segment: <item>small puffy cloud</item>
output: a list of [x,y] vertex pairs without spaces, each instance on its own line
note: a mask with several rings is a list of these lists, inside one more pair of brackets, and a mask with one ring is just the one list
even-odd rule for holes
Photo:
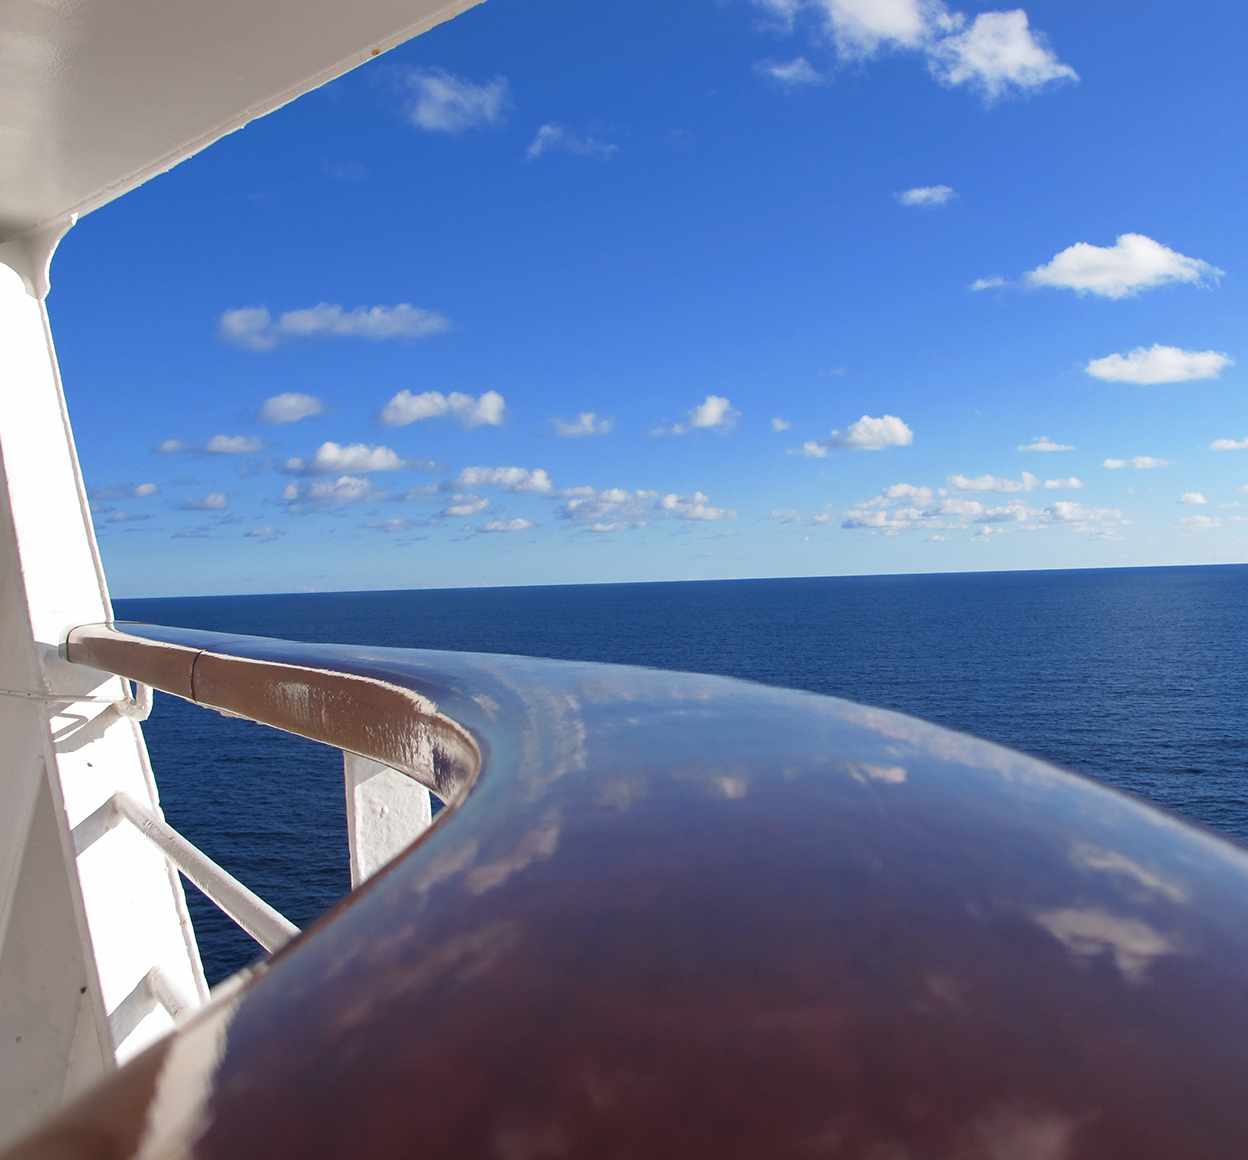
[[392,518],[388,519],[368,521],[362,525],[365,529],[379,530],[388,534],[407,532],[418,525],[416,521],[405,518]]
[[1052,479],[1044,481],[1044,488],[1049,490],[1062,489],[1082,489],[1085,485],[1077,478],[1072,476],[1065,479]]
[[659,497],[655,504],[655,508],[678,519],[688,521],[712,521],[736,517],[737,512],[710,506],[709,498],[703,493],[696,492],[691,495],[681,497],[675,494],[671,494]]
[[1139,347],[1125,355],[1115,353],[1105,357],[1091,360],[1085,367],[1086,373],[1104,381],[1129,383],[1147,385],[1217,378],[1221,370],[1234,364],[1234,360],[1225,354],[1214,351],[1187,351],[1180,348],[1155,344],[1150,348]]
[[281,497],[291,514],[302,515],[354,503],[378,499],[378,494],[371,482],[367,479],[345,475],[335,480],[327,479],[316,479],[303,484],[291,483],[282,490]]
[[525,155],[526,160],[532,161],[553,150],[565,151],[579,156],[609,158],[618,153],[618,145],[604,142],[590,135],[578,136],[559,124],[553,122],[542,125],[527,149]]
[[708,394],[703,402],[688,412],[686,422],[674,424],[668,427],[658,427],[649,432],[653,435],[682,435],[693,429],[710,429],[725,434],[734,427],[739,417],[739,412],[733,410],[729,398]]
[[489,500],[479,496],[468,494],[456,494],[451,497],[451,501],[439,513],[440,517],[459,518],[468,518],[475,515],[489,507]]
[[480,526],[477,530],[484,533],[505,533],[525,531],[538,526],[532,521],[521,518],[508,519],[504,518],[496,518]]
[[371,446],[361,443],[343,445],[327,440],[314,453],[310,461],[299,458],[288,459],[282,466],[284,473],[311,476],[322,476],[343,473],[368,473],[399,470],[412,467],[424,469],[434,466],[422,460],[415,461],[402,458],[393,450],[384,446]]
[[952,187],[945,185],[913,188],[893,195],[898,203],[904,206],[935,206],[944,205],[957,196],[956,192]]
[[216,435],[203,444],[193,445],[182,439],[165,440],[154,449],[156,453],[168,455],[185,453],[200,456],[218,456],[251,454],[262,450],[266,445],[263,440],[255,436],[238,436]]
[[844,431],[834,430],[828,439],[822,442],[806,442],[800,454],[813,457],[826,457],[829,449],[880,450],[893,446],[907,446],[913,442],[913,432],[899,417],[887,415],[877,418],[864,415]]
[[703,403],[689,412],[689,424],[691,428],[729,430],[735,423],[739,413],[732,410],[730,401],[725,397],[708,395]]
[[407,83],[414,95],[407,110],[407,116],[413,125],[429,131],[456,133],[472,128],[500,124],[511,105],[508,82],[501,75],[484,84],[477,84],[439,68],[411,69],[406,76]]
[[1016,450],[1023,451],[1056,452],[1076,449],[1074,445],[1064,445],[1051,440],[1045,434],[1033,440],[1030,444],[1019,445]]
[[789,61],[763,60],[755,63],[754,68],[756,75],[776,83],[785,88],[794,88],[806,86],[827,84],[827,80],[804,57],[800,56]]
[[1248,438],[1240,440],[1226,439],[1220,439],[1213,441],[1210,445],[1210,450],[1243,450],[1248,449]]
[[450,488],[462,489],[495,486],[512,493],[549,495],[555,490],[547,472],[542,469],[525,469],[518,467],[493,467],[475,466],[466,468],[449,484]]
[[209,439],[203,447],[198,449],[202,453],[208,455],[227,455],[250,454],[260,451],[265,447],[264,441],[254,436],[234,436],[216,435]]
[[1218,279],[1224,272],[1202,260],[1189,258],[1141,234],[1119,235],[1113,247],[1100,247],[1086,243],[1077,243],[1056,255],[1049,263],[1027,273],[1024,277],[1029,285],[1074,289],[1080,295],[1090,293],[1114,299],[1137,295],[1142,290],[1173,282],[1200,284]]
[[189,511],[223,511],[229,506],[229,495],[222,492],[213,492],[202,498],[189,498],[176,505],[176,510]]
[[949,11],[941,0],[755,0],[756,5],[766,10],[783,30],[791,31],[800,12],[813,12],[842,60],[865,60],[884,50],[908,50],[924,53],[933,76],[947,86],[966,86],[980,92],[988,104],[1012,92],[1031,92],[1056,82],[1078,80],[1077,74],[1048,48],[1042,35],[1031,30],[1025,11],[981,13],[972,22],[962,13]]
[[777,417],[770,420],[771,429],[775,432],[779,433],[788,430],[791,425],[788,421]]
[[987,474],[972,479],[959,474],[947,476],[947,485],[950,489],[960,491],[1028,492],[1038,485],[1039,480],[1029,472],[1023,472],[1020,480],[992,476]]
[[969,286],[969,290],[976,291],[1003,288],[1009,285],[1008,281],[998,276],[988,276],[990,277],[979,278]]
[[1199,492],[1184,492],[1177,502],[1183,505],[1204,505],[1208,502],[1205,496]]
[[803,517],[802,512],[796,509],[775,509],[770,514],[767,519],[783,523],[792,523],[800,521]]
[[271,525],[251,529],[243,534],[245,538],[254,538],[264,542],[271,542],[275,540],[282,534],[281,530]]
[[496,391],[487,391],[477,398],[456,391],[446,395],[436,391],[429,391],[416,395],[405,389],[392,397],[379,414],[380,421],[386,426],[404,426],[419,421],[449,415],[455,418],[466,428],[482,425],[502,425],[506,406],[504,397]]
[[257,418],[261,421],[276,424],[291,423],[323,412],[323,403],[318,397],[296,392],[286,392],[267,399],[258,413]]
[[564,437],[576,437],[604,435],[610,432],[614,426],[614,418],[599,418],[595,412],[580,412],[576,420],[570,422],[557,418],[552,420],[556,435]]
[[171,538],[178,539],[186,538],[189,539],[203,539],[212,538],[212,532],[208,526],[200,526],[200,527],[189,529],[185,529],[175,533]]
[[1170,466],[1170,461],[1154,457],[1138,456],[1129,460],[1109,458],[1103,461],[1102,466],[1111,469],[1119,469],[1131,466],[1137,469],[1149,469]]
[[394,306],[357,307],[349,312],[337,304],[321,303],[311,308],[286,312],[275,319],[267,307],[247,307],[225,311],[220,318],[219,334],[223,341],[257,352],[270,351],[287,342],[326,337],[358,337],[377,341],[396,338],[418,339],[449,330],[451,323],[443,315],[404,303]]
[[580,487],[562,493],[565,500],[559,510],[559,517],[572,522],[586,532],[599,533],[612,533],[647,527],[649,508],[657,497],[657,492],[616,488],[599,491],[591,487]]
[[1040,36],[1030,29],[1027,14],[1018,8],[1011,12],[981,12],[967,28],[963,24],[965,19],[960,13],[948,18],[959,30],[938,40],[928,50],[930,67],[939,80],[948,85],[966,85],[981,92],[989,103],[1010,93],[1037,90],[1055,82],[1078,81],[1079,77],[1073,68],[1059,61]]
[[92,501],[101,502],[110,502],[124,499],[139,498],[145,498],[160,494],[160,488],[154,483],[134,484],[128,482],[90,492],[89,497]]
[[1213,517],[1202,515],[1194,515],[1179,520],[1176,526],[1184,531],[1193,532],[1206,530],[1221,527],[1221,521]]
[[143,521],[152,518],[149,514],[132,513],[122,510],[116,510],[110,516],[106,522],[116,524]]
[[1043,510],[1040,514],[1040,518],[1047,522],[1078,524],[1086,525],[1103,523],[1107,521],[1122,522],[1122,512],[1117,509],[1090,508],[1074,501],[1058,501]]

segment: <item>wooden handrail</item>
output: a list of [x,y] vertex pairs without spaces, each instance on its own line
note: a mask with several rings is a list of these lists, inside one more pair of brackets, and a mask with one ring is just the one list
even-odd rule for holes
[[392,722],[356,722],[359,748],[391,763],[403,728],[435,729],[443,755],[431,778],[461,797],[413,847],[273,957],[6,1156],[5,1160],[89,1160],[183,1156],[204,1160],[508,1160],[923,1158],[956,1160],[1226,1160],[1248,1152],[1248,850],[1102,785],[984,741],[850,702],[708,676],[511,657],[303,644],[133,626],[75,631],[69,657],[341,745],[338,691],[361,690],[355,716],[395,713]]
[[455,799],[471,784],[480,767],[480,751],[471,736],[418,692],[378,676],[335,670],[331,665],[303,664],[229,654],[213,648],[240,638],[173,630],[174,640],[147,634],[152,626],[99,624],[76,627],[67,634],[64,649],[67,660],[129,678],[217,711],[243,717],[368,757],[414,778],[447,802]]

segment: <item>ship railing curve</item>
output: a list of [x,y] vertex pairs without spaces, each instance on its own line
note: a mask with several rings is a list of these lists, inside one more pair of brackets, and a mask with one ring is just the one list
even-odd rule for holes
[[[779,1156],[1221,1160],[1248,1152],[1248,850],[1130,796],[1001,746],[879,708],[720,677],[506,656],[306,644],[131,624],[76,628],[65,645],[68,659],[337,746],[455,805],[329,913],[212,996],[209,1003],[6,1156],[5,1160],[104,1157],[299,1160],[318,1158],[667,1156],[772,1160]],[[179,1002],[155,977],[134,1004]]]

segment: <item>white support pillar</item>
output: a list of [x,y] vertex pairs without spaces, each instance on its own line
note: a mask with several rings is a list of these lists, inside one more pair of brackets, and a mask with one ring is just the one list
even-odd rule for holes
[[415,841],[431,825],[431,801],[429,791],[409,777],[391,768],[359,755],[344,752],[344,766],[351,881],[353,889],[370,877]]
[[131,826],[116,828],[76,857],[71,830],[115,794],[124,791],[159,814],[158,798],[139,724],[118,709],[129,693],[121,680],[62,661],[58,647],[66,628],[112,617],[43,305],[27,291],[38,279],[0,264],[0,1147],[173,1024],[165,1005],[156,1004],[115,1045],[107,1019],[154,969],[177,992],[201,1000],[207,991],[179,879],[160,852]]

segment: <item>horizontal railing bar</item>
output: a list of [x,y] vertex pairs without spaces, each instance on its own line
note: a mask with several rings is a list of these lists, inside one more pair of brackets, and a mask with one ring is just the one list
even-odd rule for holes
[[[338,670],[331,666],[232,654],[199,644],[206,639],[224,644],[244,638],[134,625],[95,624],[76,627],[68,633],[63,650],[69,661],[132,679],[136,684],[156,688],[228,715],[247,718],[367,757],[413,778],[447,802],[457,799],[471,785],[481,766],[481,753],[472,735],[414,689],[374,674]],[[173,639],[152,639],[142,634],[147,630],[172,635]]]
[[241,928],[267,950],[273,953],[300,933],[300,929],[226,871],[175,830],[127,794],[117,793],[111,800],[113,809],[147,836],[183,874]]
[[124,999],[120,1001],[108,1017],[109,1028],[114,1048],[119,1047],[145,1017],[158,1006],[162,1007],[176,1023],[186,1011],[195,1009],[196,1004],[185,996],[165,971],[158,967],[153,967]]

